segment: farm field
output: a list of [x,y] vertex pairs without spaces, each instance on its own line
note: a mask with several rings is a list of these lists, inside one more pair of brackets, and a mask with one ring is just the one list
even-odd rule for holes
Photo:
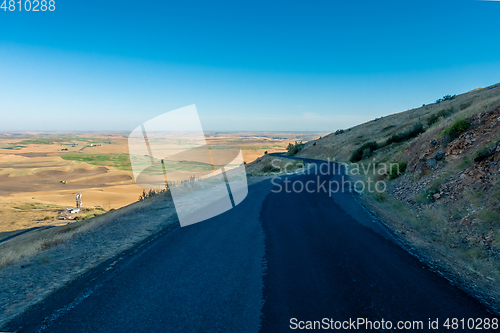
[[[84,211],[74,217],[84,218],[90,212],[102,212],[122,207],[137,201],[143,189],[136,185],[133,178],[128,152],[128,133],[5,133],[0,135],[0,239],[17,231],[39,226],[65,224],[72,221],[64,220],[59,212],[75,206],[75,195],[81,192]],[[251,162],[265,153],[285,151],[288,143],[298,141],[310,141],[326,133],[294,132],[267,132],[223,133],[205,133],[210,144],[235,145],[241,148],[245,162]]]

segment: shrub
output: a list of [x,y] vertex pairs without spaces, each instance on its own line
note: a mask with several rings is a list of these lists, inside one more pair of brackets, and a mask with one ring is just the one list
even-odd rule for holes
[[459,170],[464,170],[468,168],[473,165],[473,160],[470,159],[466,156],[465,155],[462,159],[462,160],[458,165]]
[[399,163],[392,164],[390,169],[388,173],[388,176],[389,180],[395,179],[395,178],[399,177],[399,175],[405,172],[407,164],[407,162],[397,162]]
[[478,213],[479,218],[484,221],[489,222],[495,222],[499,220],[500,218],[500,214],[499,212],[495,210],[490,209],[488,210],[484,210]]
[[350,159],[351,162],[354,163],[359,161],[363,159],[366,154],[366,149],[367,151],[368,149],[370,157],[372,155],[374,151],[380,148],[378,144],[375,142],[368,142],[363,145],[354,151]]
[[477,151],[475,155],[474,162],[480,162],[490,157],[494,154],[496,149],[499,145],[500,141],[499,141],[495,143],[490,143],[482,147]]
[[444,131],[444,135],[450,139],[451,140],[453,140],[457,138],[464,132],[470,128],[470,122],[466,120],[457,120],[455,123]]
[[344,130],[342,129],[338,129],[335,133],[335,135],[339,135],[344,133]]
[[437,122],[439,120],[439,116],[436,114],[434,114],[427,118],[427,122],[428,126],[430,126]]
[[139,197],[139,201],[142,201],[146,199],[154,197],[159,194],[164,193],[169,191],[168,187],[165,189],[160,189],[158,190],[150,189],[147,193],[144,189],[143,192]]
[[[421,198],[422,197],[424,202],[431,203],[435,201],[434,194],[436,194],[439,192],[436,190],[428,189],[424,189],[421,194]],[[418,203],[422,203],[422,201],[421,201]]]
[[443,98],[439,99],[436,100],[436,103],[439,103],[443,101],[450,100],[454,99],[456,96],[457,95],[448,95],[450,94],[443,96]]
[[427,189],[426,187],[415,200],[418,203],[431,203],[435,201],[434,195],[440,192],[440,188],[442,184],[446,181],[442,178],[438,178],[434,180],[433,180]]
[[281,170],[277,168],[276,168],[271,165],[267,165],[262,168],[262,173],[269,173],[278,172]]
[[434,193],[438,193],[442,184],[443,184],[445,180],[442,178],[435,178],[430,184],[428,190],[434,192]]
[[375,195],[375,199],[379,202],[383,202],[387,200],[387,198],[386,193],[382,192],[377,192]]
[[298,142],[296,140],[295,144],[289,143],[288,147],[287,148],[287,156],[293,156],[295,155],[304,148],[305,144],[302,141]]
[[422,123],[418,123],[414,125],[412,129],[399,133],[397,133],[388,138],[385,144],[386,145],[390,145],[388,144],[403,142],[415,137],[424,132],[424,129]]
[[448,109],[442,110],[434,114],[427,118],[427,122],[428,126],[430,126],[437,122],[441,116],[442,117],[445,118],[451,116],[455,111],[453,107]]
[[470,106],[472,105],[472,101],[468,101],[470,102],[462,103],[460,106],[460,110],[462,110],[466,109]]
[[483,146],[479,149],[477,151],[475,155],[476,158],[488,154],[491,145],[487,145]]
[[373,154],[373,152],[371,148],[365,148],[362,153],[362,159],[366,159],[372,156]]

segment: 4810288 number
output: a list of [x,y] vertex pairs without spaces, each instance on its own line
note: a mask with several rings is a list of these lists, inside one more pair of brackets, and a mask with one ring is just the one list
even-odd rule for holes
[[35,11],[33,12],[42,11],[55,11],[55,0],[48,0],[50,1],[44,0],[20,0],[16,1],[14,0],[4,0],[0,8],[6,11]]

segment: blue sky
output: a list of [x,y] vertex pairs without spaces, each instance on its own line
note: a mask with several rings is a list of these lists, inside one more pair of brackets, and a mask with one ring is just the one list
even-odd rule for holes
[[56,10],[52,12],[0,11],[0,108],[2,116],[0,131],[108,130],[129,131],[145,121],[162,113],[191,104],[196,104],[205,130],[238,131],[336,131],[381,116],[430,103],[446,94],[457,94],[500,82],[500,36],[498,29],[500,2],[463,0],[445,1],[276,1],[229,2],[151,1],[56,1]]

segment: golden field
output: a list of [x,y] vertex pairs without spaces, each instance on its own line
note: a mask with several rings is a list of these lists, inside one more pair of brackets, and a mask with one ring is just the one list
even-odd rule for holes
[[[75,195],[82,192],[83,207],[88,211],[80,213],[81,217],[96,209],[101,212],[122,207],[138,200],[143,189],[135,184],[132,173],[128,154],[127,133],[5,133],[0,135],[0,239],[19,230],[45,225],[67,224],[68,220],[62,220],[60,212],[75,205]],[[249,163],[267,152],[282,152],[290,142],[314,140],[325,133],[279,133],[249,132],[247,133],[206,133],[209,143],[228,143],[241,147],[245,162]]]

